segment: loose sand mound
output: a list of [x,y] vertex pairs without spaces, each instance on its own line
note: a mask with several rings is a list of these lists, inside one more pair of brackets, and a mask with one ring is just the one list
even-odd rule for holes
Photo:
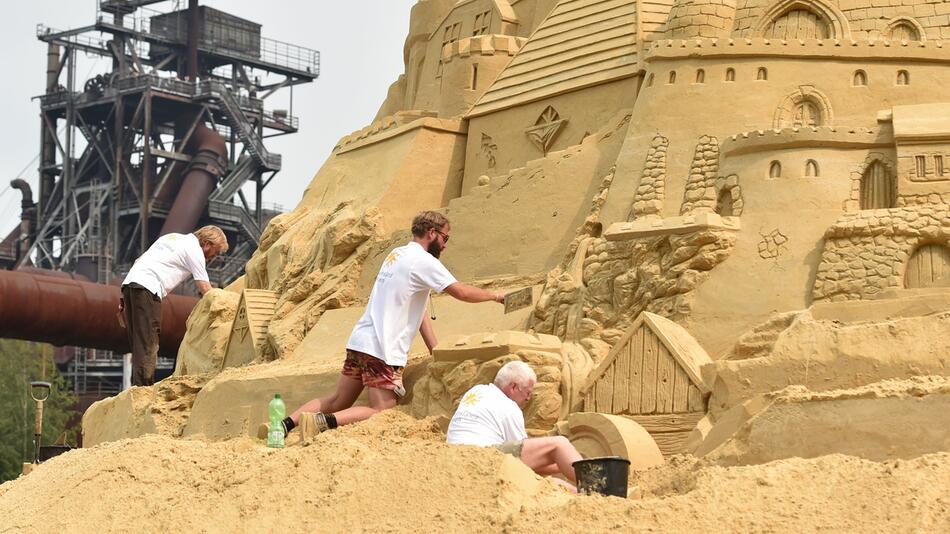
[[151,436],[69,452],[37,468],[32,475],[0,486],[0,532],[243,532],[276,531],[340,532],[349,531],[418,532],[568,532],[714,529],[718,530],[794,532],[823,530],[934,531],[950,524],[950,454],[943,453],[906,461],[876,463],[838,455],[809,460],[787,460],[760,466],[723,468],[680,457],[639,477],[644,500],[573,496],[537,478],[518,462],[492,450],[446,446],[433,420],[416,420],[394,410],[357,425],[321,435],[311,444],[272,451],[249,439],[216,443]]

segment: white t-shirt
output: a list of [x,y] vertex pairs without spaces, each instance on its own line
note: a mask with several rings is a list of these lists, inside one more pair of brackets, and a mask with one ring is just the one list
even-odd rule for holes
[[198,239],[194,234],[183,234],[171,233],[160,237],[134,264],[122,284],[138,283],[162,299],[190,275],[197,281],[209,281],[204,255]]
[[450,422],[447,433],[447,443],[452,444],[491,446],[510,441],[519,441],[527,438],[522,409],[494,384],[475,385],[462,396],[458,408]]
[[441,292],[456,280],[440,261],[430,254],[418,243],[411,241],[406,245],[392,250],[383,262],[371,293],[365,312],[356,324],[347,343],[347,349],[362,352],[383,360],[391,366],[406,366],[407,355],[415,335],[421,325],[430,290]]

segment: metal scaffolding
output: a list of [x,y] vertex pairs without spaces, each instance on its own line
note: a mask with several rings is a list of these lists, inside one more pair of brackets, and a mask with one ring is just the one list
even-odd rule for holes
[[[319,52],[262,37],[259,24],[192,2],[182,10],[178,1],[102,0],[98,5],[95,24],[62,32],[39,24],[36,37],[48,44],[46,93],[39,97],[42,123],[37,224],[26,251],[18,257],[18,267],[31,261],[38,267],[75,272],[104,284],[124,274],[137,256],[155,240],[167,224],[172,205],[182,193],[183,175],[201,161],[189,147],[197,129],[207,125],[226,139],[229,156],[198,218],[202,224],[215,224],[224,229],[232,246],[228,258],[208,266],[212,281],[223,285],[236,278],[256,247],[264,225],[276,212],[264,208],[263,191],[281,168],[281,157],[266,148],[265,138],[298,132],[298,119],[292,116],[292,86],[313,81],[319,75]],[[76,54],[82,52],[111,60],[112,69],[76,85]],[[284,88],[290,91],[290,110],[265,110],[265,100]],[[254,199],[247,199],[245,184],[254,184]],[[168,9],[160,11],[144,7],[163,3]]]
[[[265,208],[264,191],[281,168],[281,156],[267,149],[266,138],[298,132],[298,119],[293,116],[293,86],[314,81],[319,76],[320,52],[260,36],[260,24],[187,0],[99,0],[94,24],[64,31],[37,25],[36,38],[48,44],[46,90],[38,99],[42,111],[38,193],[34,205],[27,183],[11,184],[23,191],[23,223],[0,243],[0,267],[17,268],[32,266],[78,274],[105,285],[124,276],[134,260],[161,234],[173,227],[219,225],[225,232],[231,245],[228,255],[207,266],[212,283],[223,286],[241,275],[266,223],[280,211]],[[102,350],[78,349],[61,364],[77,393],[98,396],[113,394],[121,389],[122,357]],[[106,72],[77,81],[77,53],[98,58]],[[289,96],[287,109],[264,109],[274,94]],[[211,135],[224,148],[213,154],[197,144]],[[198,172],[206,181],[198,196],[189,186],[191,174]],[[159,372],[171,373],[174,360],[159,360]],[[190,210],[185,222],[175,220],[182,210]],[[253,183],[253,194],[244,194]]]

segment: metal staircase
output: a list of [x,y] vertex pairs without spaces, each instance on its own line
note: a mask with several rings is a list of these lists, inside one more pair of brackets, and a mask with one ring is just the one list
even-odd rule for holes
[[198,99],[215,99],[221,104],[220,108],[228,118],[230,124],[250,154],[260,165],[263,169],[271,171],[279,171],[281,167],[281,155],[273,154],[266,149],[260,136],[252,123],[245,114],[229,89],[222,82],[211,80],[199,82]]

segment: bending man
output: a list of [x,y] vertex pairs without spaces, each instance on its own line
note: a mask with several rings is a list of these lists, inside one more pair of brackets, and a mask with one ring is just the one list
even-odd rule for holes
[[202,296],[212,289],[207,272],[207,265],[214,257],[227,251],[229,247],[225,234],[218,226],[205,226],[191,234],[170,233],[160,237],[137,259],[123,282],[119,310],[125,312],[126,327],[132,354],[132,373],[131,382],[133,386],[148,386],[153,384],[158,351],[162,317],[161,300],[190,275]]
[[576,485],[576,478],[572,463],[583,459],[568,439],[562,436],[527,438],[522,410],[532,395],[536,380],[536,374],[525,362],[515,360],[501,366],[492,384],[475,385],[462,396],[459,406],[448,427],[447,440],[449,444],[492,446],[507,454],[517,457],[538,474],[544,476],[560,473]]
[[[457,299],[472,303],[491,301],[504,302],[504,293],[485,290],[458,282],[438,259],[446,247],[451,229],[447,218],[435,211],[424,211],[413,219],[411,229],[413,237],[409,243],[391,251],[383,262],[370,295],[365,312],[356,324],[346,346],[346,356],[336,390],[332,395],[310,400],[282,421],[286,434],[299,425],[302,417],[311,417],[317,432],[364,420],[379,412],[393,407],[405,391],[402,381],[402,371],[407,362],[409,349],[418,329],[430,353],[437,343],[431,321],[425,313],[430,291],[445,292]],[[369,406],[352,406],[364,388],[368,388]],[[267,434],[267,422],[258,428],[258,438],[265,439]]]

